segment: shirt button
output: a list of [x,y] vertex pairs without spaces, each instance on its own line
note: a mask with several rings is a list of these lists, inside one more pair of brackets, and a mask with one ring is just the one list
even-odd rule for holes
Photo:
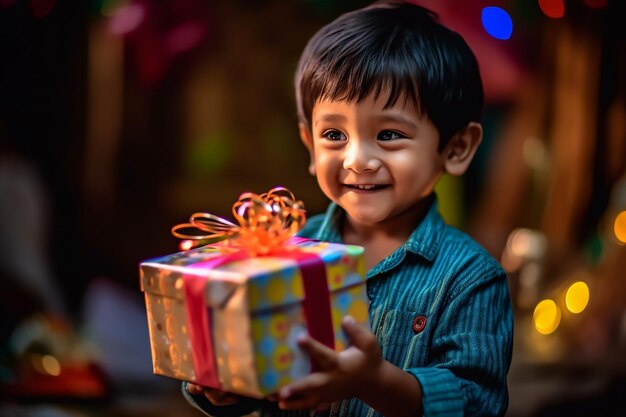
[[412,328],[414,333],[417,334],[423,331],[425,327],[426,323],[426,317],[424,316],[419,315],[414,318]]

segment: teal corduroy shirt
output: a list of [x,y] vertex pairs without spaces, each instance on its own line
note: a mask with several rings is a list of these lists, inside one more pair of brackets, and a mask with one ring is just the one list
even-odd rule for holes
[[[433,198],[429,210],[405,243],[367,273],[367,288],[370,304],[369,310],[371,329],[377,336],[384,358],[417,378],[422,388],[424,416],[503,416],[508,406],[507,375],[511,359],[513,331],[513,316],[506,273],[499,264],[478,244],[465,233],[445,224],[438,211],[437,200]],[[325,214],[312,217],[299,235],[307,238],[341,243],[341,225],[346,212],[332,202]],[[310,412],[284,412],[276,409],[275,405],[265,401],[244,402],[235,407],[212,407],[203,396],[191,396],[183,389],[186,396],[193,405],[214,416],[241,415],[257,407],[261,416],[309,416]],[[356,398],[333,404],[329,416],[380,416],[380,414]]]

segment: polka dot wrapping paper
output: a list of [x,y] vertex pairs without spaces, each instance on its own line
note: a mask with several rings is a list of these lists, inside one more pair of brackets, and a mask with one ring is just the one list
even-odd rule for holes
[[[309,373],[314,365],[308,356],[297,347],[297,338],[302,333],[323,334],[326,340],[319,340],[339,351],[345,350],[348,342],[341,328],[341,319],[349,314],[359,323],[368,325],[368,300],[365,283],[365,268],[362,247],[299,239],[296,250],[289,254],[256,256],[224,254],[209,246],[194,249],[143,262],[140,266],[141,286],[145,296],[154,373],[260,399],[275,392],[281,387]],[[312,257],[320,268],[310,268]]]

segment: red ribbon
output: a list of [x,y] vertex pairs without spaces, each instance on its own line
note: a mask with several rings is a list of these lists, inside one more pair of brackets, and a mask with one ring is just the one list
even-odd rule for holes
[[[196,373],[196,382],[202,385],[215,388],[221,388],[218,375],[212,331],[212,315],[211,308],[207,306],[204,297],[205,293],[206,277],[194,275],[184,275],[184,286],[185,302],[194,366]],[[322,259],[316,254],[294,250],[268,255],[290,258],[297,262],[302,274],[304,293],[303,310],[309,333],[312,338],[334,350],[335,343],[330,301],[330,296],[325,265]],[[194,268],[212,269],[222,265],[249,257],[244,250],[215,258],[208,261],[190,265]],[[319,366],[312,359],[311,363],[312,371],[318,370]],[[307,241],[307,239],[297,238],[296,243]]]
[[[187,322],[189,326],[189,335],[192,347],[192,357],[196,374],[196,382],[202,385],[214,388],[222,388],[219,379],[212,333],[212,310],[207,305],[205,300],[206,284],[206,277],[195,275],[184,275],[183,285]],[[243,259],[248,257],[244,250],[224,256],[214,258],[208,261],[190,265],[193,268],[213,269],[221,265]]]
[[[314,339],[334,350],[335,344],[330,301],[330,296],[325,265],[319,256],[311,253],[299,252],[294,257],[297,261],[301,270],[305,297],[303,303],[304,314],[309,334]],[[320,369],[319,365],[312,359],[311,364],[312,371],[316,371]]]
[[[303,304],[304,313],[307,324],[309,335],[314,339],[328,347],[334,350],[335,346],[334,330],[332,323],[332,311],[330,303],[330,296],[325,265],[319,256],[311,253],[301,252],[297,252],[295,255],[300,267],[302,275],[305,298]],[[309,242],[313,242],[313,240],[295,236],[290,239],[289,244],[299,244]],[[311,363],[312,372],[319,370],[319,366],[312,358]]]
[[185,305],[189,327],[189,332],[192,348],[192,354],[196,376],[196,382],[202,385],[215,388],[220,388],[211,333],[212,325],[212,316],[210,308],[207,308],[204,298],[204,293],[206,281],[203,277],[192,275],[186,275],[184,282]]

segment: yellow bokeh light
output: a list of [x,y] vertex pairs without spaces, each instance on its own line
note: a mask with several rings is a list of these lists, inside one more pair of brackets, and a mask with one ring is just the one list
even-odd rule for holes
[[184,240],[180,242],[179,246],[180,250],[185,251],[189,250],[194,247],[194,242],[191,240]]
[[53,376],[58,376],[61,372],[61,367],[59,362],[54,356],[48,355],[44,355],[41,359],[41,364],[46,373]]
[[561,313],[559,308],[555,302],[549,298],[538,303],[534,311],[533,318],[536,330],[540,333],[546,335],[553,333],[559,326],[561,318]]
[[579,281],[574,283],[568,288],[566,293],[565,300],[566,306],[569,311],[575,314],[581,313],[586,307],[589,301],[590,294],[588,285],[584,281]]
[[626,211],[621,211],[617,216],[615,220],[614,227],[614,231],[615,235],[619,242],[626,243]]

